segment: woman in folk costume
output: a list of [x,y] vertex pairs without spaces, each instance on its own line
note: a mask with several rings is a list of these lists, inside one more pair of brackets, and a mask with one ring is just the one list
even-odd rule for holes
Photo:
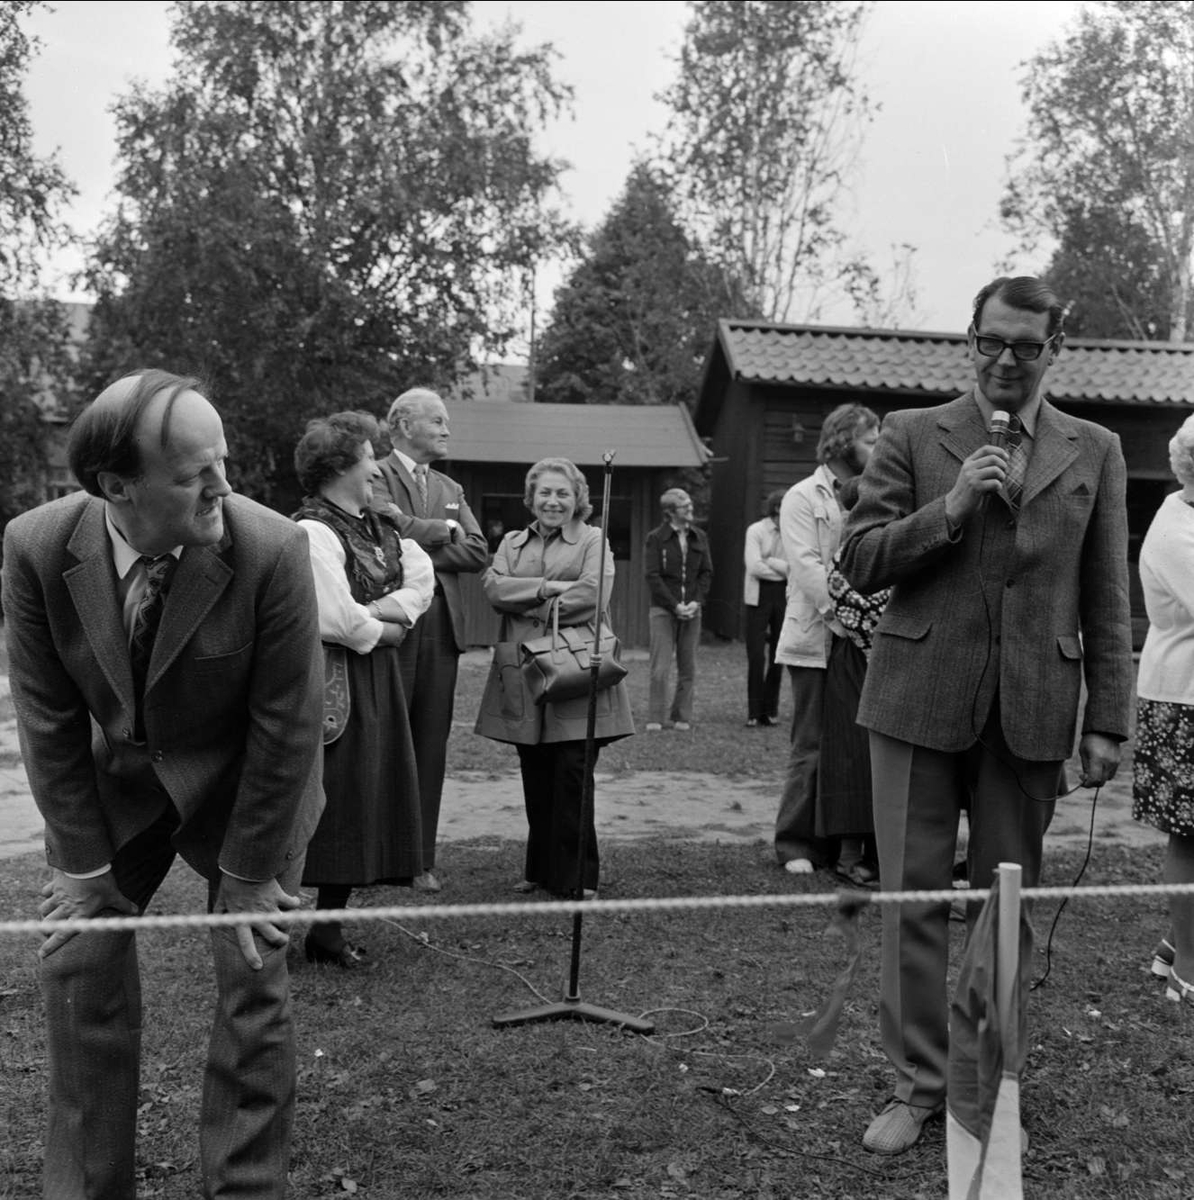
[[[303,884],[317,888],[317,909],[345,908],[353,888],[379,883],[406,885],[423,870],[418,780],[397,647],[431,601],[435,579],[430,558],[414,541],[401,538],[389,518],[370,509],[373,480],[380,475],[372,449],[379,427],[367,413],[343,412],[309,422],[295,453],[296,470],[306,498],[294,517],[308,535],[324,650],[346,661],[349,714],[334,739],[325,745],[324,785],[328,803],[307,852]],[[339,922],[324,921],[312,926],[305,943],[307,960],[350,969],[360,964],[364,951],[346,940]]]

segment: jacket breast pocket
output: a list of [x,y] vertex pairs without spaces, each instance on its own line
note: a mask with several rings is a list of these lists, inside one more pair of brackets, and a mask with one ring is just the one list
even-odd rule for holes
[[1071,661],[1080,662],[1083,656],[1080,640],[1076,635],[1058,636],[1058,647],[1062,657]]
[[193,654],[187,667],[188,671],[198,676],[222,675],[227,674],[237,675],[246,670],[251,661],[254,643],[250,641],[234,649]]

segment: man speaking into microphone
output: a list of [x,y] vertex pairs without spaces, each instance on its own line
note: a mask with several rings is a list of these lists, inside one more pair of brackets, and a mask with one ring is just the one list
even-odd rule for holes
[[[842,571],[861,594],[894,588],[876,635],[857,718],[870,732],[876,831],[882,890],[949,889],[961,809],[969,809],[968,868],[973,886],[988,887],[1000,861],[1020,863],[1025,888],[1039,881],[1043,840],[1075,738],[1082,677],[1088,691],[1079,743],[1083,784],[1097,786],[1114,776],[1128,725],[1133,685],[1127,567],[1126,470],[1117,437],[1103,427],[1062,413],[1043,397],[1043,380],[1062,349],[1063,306],[1043,281],[1019,277],[995,279],[977,295],[967,339],[976,382],[973,390],[942,406],[890,413],[861,482],[860,498],[843,532]],[[898,1154],[917,1142],[925,1122],[945,1107],[947,1049],[948,904],[883,908],[880,1020],[884,1048],[897,1074],[892,1098],[866,1130],[864,1146],[875,1153]],[[1005,1069],[1023,1065],[1024,1040]]]

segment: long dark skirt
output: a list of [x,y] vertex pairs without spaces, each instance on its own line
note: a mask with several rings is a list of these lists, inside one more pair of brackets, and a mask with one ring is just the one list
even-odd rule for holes
[[819,837],[873,834],[872,790],[868,732],[856,723],[859,701],[868,662],[863,651],[847,638],[834,637],[830,652],[825,681],[821,751],[819,768],[816,831]]
[[[558,896],[573,896],[576,887],[584,784],[585,742],[579,740],[516,746],[519,756],[528,824],[525,878]],[[595,890],[598,885],[599,859],[594,817],[590,809],[586,826],[586,844],[582,888]],[[599,748],[594,748],[594,766]]]
[[367,655],[347,654],[352,711],[344,734],[325,750],[324,783],[327,799],[325,810],[308,848],[303,880],[304,886],[335,885],[363,886],[376,883],[406,883],[422,872],[422,836],[418,779],[397,647],[379,646]]

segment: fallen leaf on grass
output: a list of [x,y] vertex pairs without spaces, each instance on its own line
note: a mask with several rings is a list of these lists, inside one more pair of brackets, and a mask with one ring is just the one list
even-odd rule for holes
[[1104,1159],[1100,1156],[1094,1156],[1088,1160],[1087,1167],[1088,1171],[1092,1176],[1099,1177],[1106,1175],[1106,1164]]

